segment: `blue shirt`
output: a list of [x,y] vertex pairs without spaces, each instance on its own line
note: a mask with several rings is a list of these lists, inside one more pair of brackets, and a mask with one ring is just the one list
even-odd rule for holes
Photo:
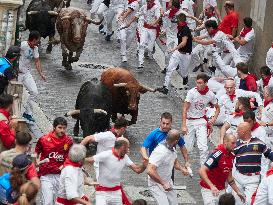
[[[144,147],[149,150],[149,156],[158,144],[166,139],[167,135],[168,132],[164,132],[159,129],[161,128],[157,128],[153,130],[144,140],[142,147]],[[181,136],[178,142],[179,147],[183,147],[185,144],[185,142],[183,138]]]

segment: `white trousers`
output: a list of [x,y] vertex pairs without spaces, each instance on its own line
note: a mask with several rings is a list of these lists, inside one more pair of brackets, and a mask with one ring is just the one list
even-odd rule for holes
[[30,72],[24,73],[26,74],[19,73],[18,77],[18,81],[22,83],[27,90],[29,94],[29,97],[26,103],[25,109],[25,113],[31,115],[32,115],[34,105],[37,100],[38,91],[37,86],[33,77]]
[[236,75],[237,77],[237,68],[235,67],[231,67],[231,66],[226,64],[222,58],[221,58],[217,52],[216,52],[212,55],[214,59],[214,63],[215,62],[217,68],[227,77],[233,77],[233,79]]
[[[106,32],[107,34],[111,34],[113,30],[112,29],[112,24],[114,17],[116,20],[117,23],[118,21],[118,16],[122,13],[124,9],[124,5],[117,5],[111,6],[111,4],[106,12],[105,16],[106,24]],[[116,34],[118,37],[118,39],[120,39],[120,35],[118,30],[116,33]]]
[[40,177],[41,185],[41,204],[44,205],[54,205],[55,203],[59,188],[59,186],[60,174],[47,174],[49,175],[42,176]]
[[241,175],[237,169],[234,173],[233,177],[234,177],[236,184],[241,191],[241,192],[245,194],[246,198],[246,203],[244,204],[237,195],[236,193],[232,194],[235,196],[236,201],[236,205],[251,205],[251,198],[253,194],[257,189],[258,186],[260,182],[260,175],[248,176],[242,174]]
[[92,4],[91,11],[90,9],[91,17],[91,18],[95,18],[95,14],[96,14],[100,6],[103,1],[104,0],[94,0],[94,2]]
[[209,89],[213,92],[217,93],[219,92],[224,93],[226,92],[224,86],[224,84],[219,82],[214,78],[210,78],[207,85],[208,85]]
[[158,185],[152,185],[154,186],[149,186],[149,190],[150,190],[158,205],[178,205],[177,194],[174,190],[169,191],[165,191],[162,186]]
[[187,120],[186,123],[188,130],[189,134],[188,135],[184,137],[185,143],[185,145],[188,151],[191,152],[193,148],[196,139],[197,142],[197,144],[200,154],[200,163],[202,166],[205,162],[209,153],[208,148],[207,141],[207,130],[206,123],[207,123],[205,119],[197,119],[195,120]]
[[120,190],[116,191],[96,191],[96,205],[122,205],[122,195]]
[[122,56],[126,56],[127,52],[127,50],[130,46],[134,39],[136,35],[137,24],[132,25],[130,28],[128,28],[120,30],[120,38],[121,54]]
[[174,51],[170,59],[170,61],[166,71],[165,81],[164,82],[164,86],[168,87],[170,82],[171,76],[173,72],[173,70],[174,72],[179,64],[179,68],[178,72],[183,78],[188,76],[188,67],[190,62],[191,56],[190,54],[182,54],[177,50],[175,51]]
[[204,204],[205,205],[218,205],[219,199],[221,195],[225,194],[225,189],[220,191],[218,196],[214,196],[211,190],[210,189],[202,188],[201,187],[201,192]]
[[165,52],[165,66],[166,68],[170,60],[171,54],[167,51],[173,48],[178,44],[177,33],[172,32],[169,28],[167,28],[166,33],[166,44],[167,48]]
[[143,64],[144,62],[144,53],[147,48],[148,52],[152,52],[155,43],[156,37],[156,33],[157,33],[156,29],[152,29],[142,28],[140,31],[140,37],[139,54],[139,64]]

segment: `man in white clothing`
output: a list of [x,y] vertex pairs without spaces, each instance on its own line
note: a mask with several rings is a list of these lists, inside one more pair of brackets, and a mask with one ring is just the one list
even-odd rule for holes
[[266,65],[270,68],[271,72],[273,72],[273,42],[267,53],[266,58]]
[[165,142],[159,144],[152,153],[149,159],[149,164],[147,168],[147,172],[149,176],[148,181],[148,185],[150,190],[152,194],[156,200],[158,205],[178,205],[177,195],[173,189],[173,182],[171,178],[172,172],[173,167],[178,170],[182,172],[183,175],[187,175],[189,174],[186,167],[182,167],[179,162],[177,158],[177,154],[175,148],[176,144],[177,144],[180,137],[180,131],[173,129],[169,131]]
[[219,10],[217,6],[217,1],[215,0],[203,0],[203,10],[208,6],[212,6],[214,9],[217,16],[220,21],[222,20],[222,18]]
[[96,188],[96,204],[101,205],[121,205],[123,200],[128,200],[122,189],[121,182],[122,171],[125,166],[127,166],[137,173],[142,173],[146,168],[148,161],[143,159],[142,165],[137,165],[133,163],[127,154],[129,149],[129,141],[125,138],[120,137],[116,142],[113,149],[106,151],[100,153],[92,157],[86,159],[87,162],[92,164],[95,162],[99,163],[99,173],[98,182],[99,184]]
[[26,103],[25,108],[25,112],[23,113],[23,117],[27,119],[30,122],[35,122],[32,115],[34,103],[35,103],[38,93],[38,91],[37,86],[31,73],[33,61],[34,59],[35,65],[35,66],[40,76],[44,81],[46,80],[45,76],[42,71],[41,63],[39,57],[38,46],[40,42],[40,35],[38,31],[31,31],[29,35],[28,41],[23,41],[21,44],[21,50],[20,54],[21,56],[19,62],[19,68],[18,81],[23,83],[23,84],[29,93],[29,97]]

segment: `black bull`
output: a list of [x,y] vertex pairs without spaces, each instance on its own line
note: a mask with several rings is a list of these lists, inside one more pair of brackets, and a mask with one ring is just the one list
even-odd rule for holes
[[26,11],[26,19],[25,23],[26,27],[29,31],[34,31],[34,30],[38,31],[43,38],[49,37],[49,41],[47,49],[47,53],[50,53],[52,50],[52,43],[56,43],[54,37],[56,31],[55,30],[56,16],[57,18],[58,13],[54,11],[51,7],[48,2],[39,0],[32,0],[29,5]]
[[75,110],[69,112],[64,115],[67,116],[71,116],[77,120],[77,121],[74,127],[74,135],[78,137],[79,131],[79,125],[80,123],[83,133],[83,138],[96,132],[102,132],[110,128],[111,104],[111,95],[109,91],[105,86],[100,83],[96,83],[88,81],[81,86],[76,102]]

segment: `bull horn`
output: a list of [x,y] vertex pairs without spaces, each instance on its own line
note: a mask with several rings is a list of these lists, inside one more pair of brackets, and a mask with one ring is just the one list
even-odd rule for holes
[[105,110],[101,109],[94,109],[94,113],[103,114],[107,115],[107,112]]
[[57,16],[58,14],[58,12],[54,11],[48,11],[49,16],[50,15],[54,15]]
[[38,13],[38,11],[30,11],[26,14],[31,15],[39,14]]
[[103,17],[99,22],[93,20],[89,18],[86,18],[86,19],[89,24],[92,23],[96,25],[100,25],[104,19]]
[[124,87],[128,84],[126,83],[120,83],[116,84],[113,84],[114,87]]
[[80,112],[80,110],[73,110],[68,112],[63,116],[67,117],[81,113]]
[[147,86],[141,84],[139,85],[148,91],[153,92],[155,92],[155,89],[153,89]]
[[68,19],[70,19],[70,16],[65,16],[61,18],[61,20]]

